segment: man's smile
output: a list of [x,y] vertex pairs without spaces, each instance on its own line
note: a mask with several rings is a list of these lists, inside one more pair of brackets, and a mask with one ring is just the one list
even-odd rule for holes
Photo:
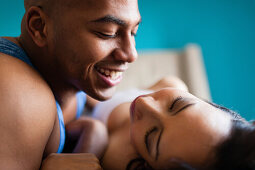
[[127,69],[127,67],[123,68],[124,67],[111,67],[107,66],[107,67],[102,66],[102,67],[100,66],[96,66],[98,67],[95,67],[98,74],[100,78],[106,85],[111,87],[115,86],[121,82],[123,76],[123,72]]

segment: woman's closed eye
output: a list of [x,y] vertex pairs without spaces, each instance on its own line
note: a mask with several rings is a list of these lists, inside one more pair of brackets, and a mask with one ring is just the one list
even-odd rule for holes
[[149,153],[150,156],[154,157],[154,160],[157,161],[159,153],[159,145],[162,133],[163,133],[163,127],[160,131],[160,129],[156,127],[153,127],[153,128],[146,132],[145,139],[144,137],[145,142],[144,142],[148,153]]
[[150,155],[152,151],[154,146],[155,146],[156,140],[156,133],[158,130],[158,128],[156,127],[154,127],[150,129],[146,132],[144,139],[146,147],[147,150]]
[[172,103],[169,109],[169,110],[171,113],[171,115],[176,115],[185,109],[186,109],[191,106],[196,104],[195,102],[191,102],[191,99],[187,98],[182,98],[184,97],[180,96],[176,98],[175,98]]

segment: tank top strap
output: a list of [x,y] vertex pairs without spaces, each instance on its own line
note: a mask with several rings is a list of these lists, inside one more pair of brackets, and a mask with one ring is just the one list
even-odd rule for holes
[[84,110],[85,104],[87,99],[86,98],[86,94],[82,91],[81,91],[77,93],[76,96],[77,102],[77,106],[76,119],[78,119],[82,114]]
[[57,153],[61,153],[63,150],[65,142],[65,128],[63,114],[60,106],[58,102],[56,100],[57,112],[59,121],[60,131],[60,140],[58,149]]
[[28,64],[32,67],[34,68],[34,67],[31,62],[26,53],[23,49],[16,44],[11,41],[4,38],[0,38],[0,52],[1,52],[8,55],[12,56],[19,59]]

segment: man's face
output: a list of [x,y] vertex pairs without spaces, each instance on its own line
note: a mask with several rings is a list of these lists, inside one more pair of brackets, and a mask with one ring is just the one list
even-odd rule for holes
[[56,9],[51,13],[50,20],[50,25],[48,29],[49,42],[48,46],[49,50],[49,55],[53,57],[53,61],[57,71],[57,75],[66,83],[73,86],[78,89],[84,91],[89,95],[99,100],[105,100],[111,97],[115,90],[115,86],[122,80],[122,73],[128,68],[127,64],[133,62],[137,57],[137,52],[135,48],[135,35],[137,31],[140,20],[140,16],[138,8],[137,0],[75,0],[71,1],[67,0],[57,0],[60,5],[56,5]]

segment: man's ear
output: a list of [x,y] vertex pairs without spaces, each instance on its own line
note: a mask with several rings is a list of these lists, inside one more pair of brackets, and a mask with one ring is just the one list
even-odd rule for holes
[[27,30],[34,42],[37,46],[42,47],[46,45],[47,41],[47,33],[46,20],[46,16],[40,7],[39,7],[34,6],[27,10],[26,24]]

